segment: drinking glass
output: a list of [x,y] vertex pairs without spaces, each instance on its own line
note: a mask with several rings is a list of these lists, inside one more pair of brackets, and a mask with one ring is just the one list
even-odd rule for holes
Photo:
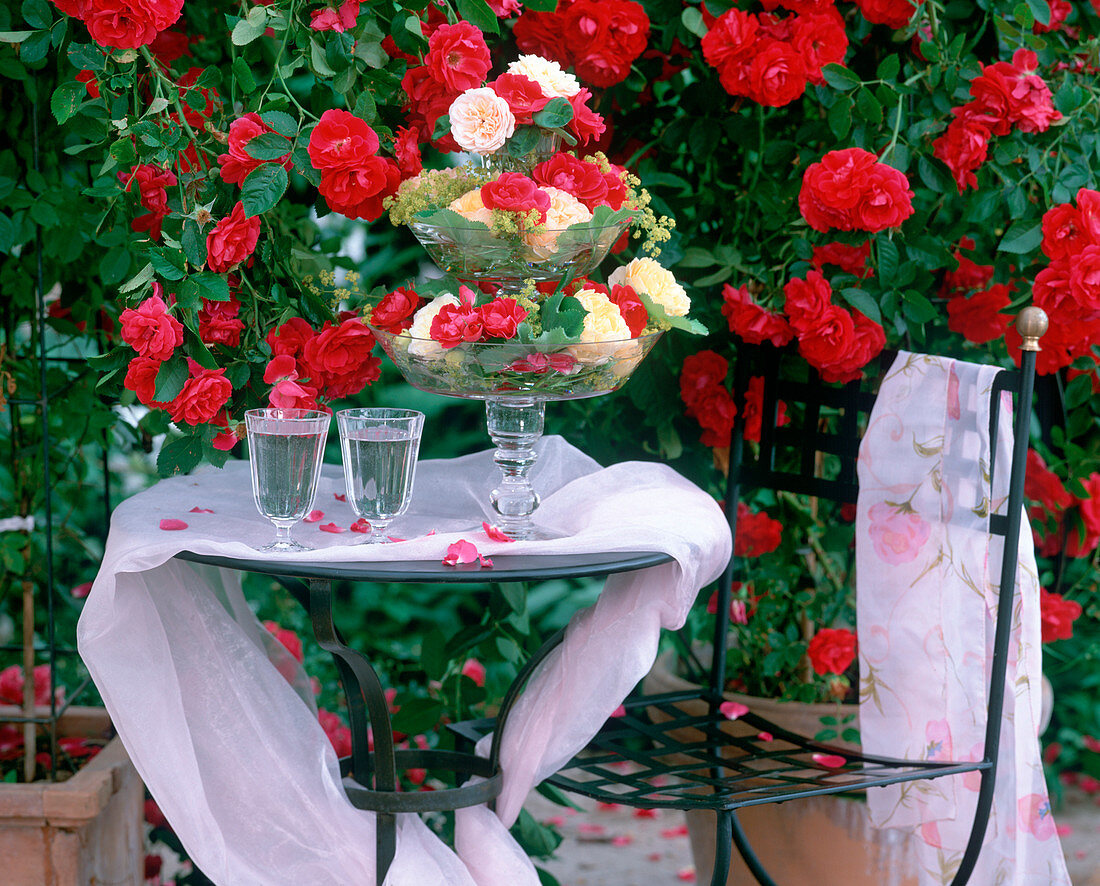
[[312,549],[291,539],[291,527],[307,515],[312,506],[317,487],[330,418],[329,414],[315,410],[281,408],[265,408],[245,411],[254,499],[259,512],[276,526],[275,540],[257,550],[266,552],[301,551]]
[[357,515],[370,523],[371,531],[364,543],[381,543],[385,541],[382,534],[391,522],[406,511],[410,501],[417,458],[424,420],[424,414],[413,410],[394,408],[358,408],[339,411],[337,415],[347,496],[348,501]]

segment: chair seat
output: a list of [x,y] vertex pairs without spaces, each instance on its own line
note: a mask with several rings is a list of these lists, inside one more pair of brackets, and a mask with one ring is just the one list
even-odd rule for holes
[[[643,697],[626,702],[624,715],[610,719],[583,752],[546,780],[547,784],[601,801],[639,807],[726,810],[817,795],[844,794],[900,782],[980,771],[991,766],[988,761],[911,761],[872,756],[802,737],[750,712],[733,722],[718,712],[696,715],[683,712],[684,702],[715,701],[696,692],[677,692]],[[493,720],[479,720],[454,725],[452,730],[473,742],[493,729]]]

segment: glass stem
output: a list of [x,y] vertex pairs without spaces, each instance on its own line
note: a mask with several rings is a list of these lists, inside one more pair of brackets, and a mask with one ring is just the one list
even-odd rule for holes
[[491,492],[490,501],[497,515],[497,523],[504,533],[513,539],[526,539],[535,537],[532,515],[541,501],[528,479],[528,473],[538,457],[535,447],[543,432],[544,420],[544,400],[510,398],[486,401],[486,420],[488,433],[496,447],[494,459],[503,476],[502,484]]
[[292,544],[291,529],[294,523],[289,523],[275,522],[276,533],[275,544]]

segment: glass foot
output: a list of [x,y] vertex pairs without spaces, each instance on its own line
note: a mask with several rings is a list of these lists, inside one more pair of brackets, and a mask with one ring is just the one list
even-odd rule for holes
[[296,552],[311,551],[315,549],[292,540],[284,540],[280,539],[255,549],[261,552]]

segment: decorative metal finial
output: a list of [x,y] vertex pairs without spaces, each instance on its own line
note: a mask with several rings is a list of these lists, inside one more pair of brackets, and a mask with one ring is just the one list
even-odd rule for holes
[[1019,314],[1016,320],[1016,328],[1022,339],[1021,349],[1029,351],[1040,351],[1039,340],[1046,332],[1049,326],[1048,316],[1042,309],[1034,306],[1030,306],[1023,309]]

